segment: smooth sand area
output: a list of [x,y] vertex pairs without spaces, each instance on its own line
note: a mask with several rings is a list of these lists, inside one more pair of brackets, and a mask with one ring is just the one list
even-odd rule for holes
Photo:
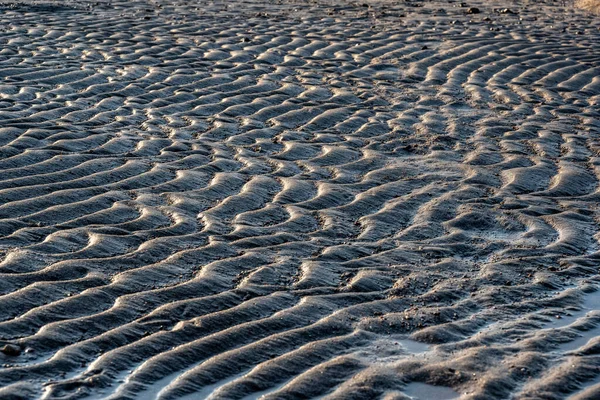
[[276,0],[214,1],[150,0],[52,1],[0,1],[0,399],[456,399],[600,399],[600,17],[561,1],[414,1]]

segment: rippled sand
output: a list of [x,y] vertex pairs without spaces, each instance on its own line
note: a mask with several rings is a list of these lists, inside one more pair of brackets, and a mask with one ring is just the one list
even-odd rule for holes
[[510,2],[324,1],[198,1],[0,2],[0,398],[95,399],[305,399],[454,399],[600,399],[600,202],[600,19],[558,2]]

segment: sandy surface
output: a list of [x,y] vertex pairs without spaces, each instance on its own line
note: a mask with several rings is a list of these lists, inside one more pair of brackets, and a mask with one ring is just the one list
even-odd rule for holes
[[327,1],[125,1],[0,2],[0,398],[95,399],[305,399],[507,399],[600,399],[600,211],[600,19],[556,2]]

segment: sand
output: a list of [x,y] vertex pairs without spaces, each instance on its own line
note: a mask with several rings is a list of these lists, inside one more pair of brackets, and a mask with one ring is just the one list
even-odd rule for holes
[[0,3],[0,399],[436,399],[592,399],[600,397],[600,191],[600,18],[562,2],[328,1],[260,0],[206,2],[117,0]]

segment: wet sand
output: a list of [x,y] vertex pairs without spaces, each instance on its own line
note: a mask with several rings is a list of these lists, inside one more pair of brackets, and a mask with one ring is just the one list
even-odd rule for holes
[[600,19],[561,2],[315,1],[126,1],[0,2],[0,399],[410,399],[592,399],[600,397],[600,202]]

